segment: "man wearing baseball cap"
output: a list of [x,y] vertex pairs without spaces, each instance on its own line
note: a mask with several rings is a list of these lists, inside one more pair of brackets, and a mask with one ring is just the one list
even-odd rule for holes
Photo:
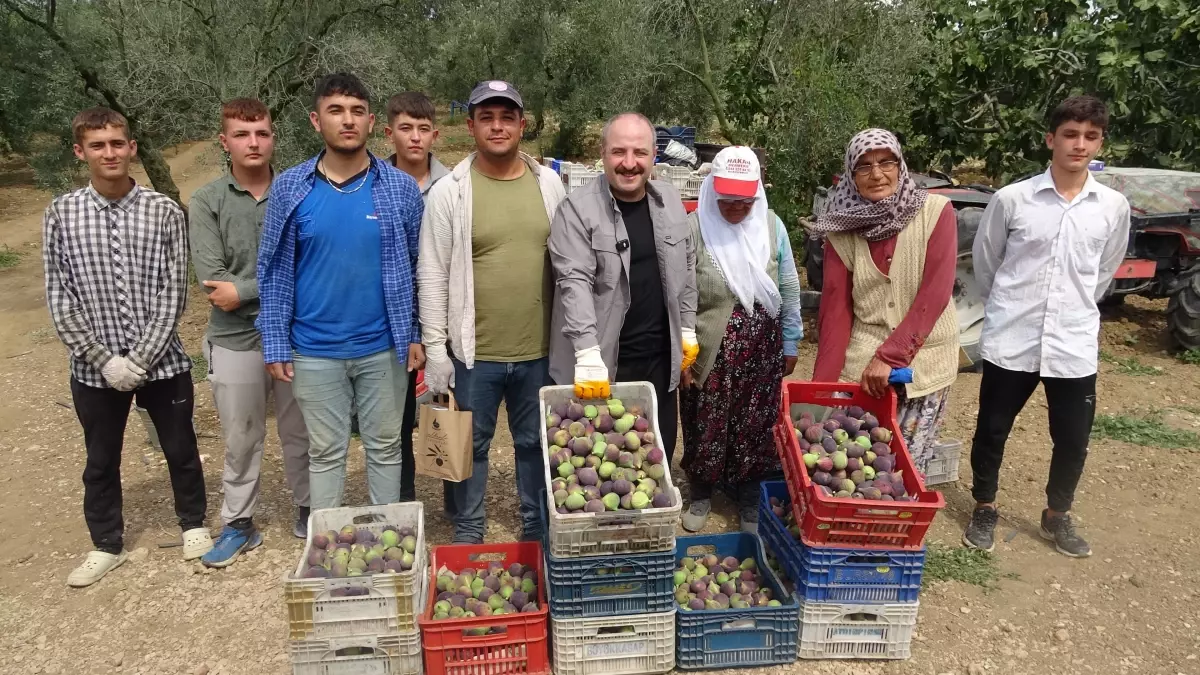
[[685,377],[680,397],[684,452],[681,465],[688,475],[691,502],[681,521],[687,531],[698,532],[706,526],[714,485],[725,484],[738,503],[742,530],[756,532],[760,481],[779,467],[771,429],[777,420],[782,377],[794,371],[802,329],[798,278],[785,226],[768,207],[757,156],[749,147],[733,146],[721,150],[712,161],[712,171],[701,186],[699,206],[688,220],[697,251],[696,275],[698,291],[696,328],[701,354]]
[[552,283],[546,243],[552,218],[565,193],[558,175],[518,150],[525,123],[522,97],[510,83],[494,80],[479,83],[468,98],[468,128],[474,137],[477,149],[430,189],[421,232],[418,268],[419,309],[426,355],[425,382],[434,395],[453,390],[458,407],[473,412],[474,463],[471,477],[453,486],[454,543],[482,543],[486,530],[484,503],[488,473],[488,453],[495,430],[500,402],[504,401],[514,445],[523,541],[540,538],[539,492],[544,485],[538,392],[548,382],[549,310]]
[[695,250],[679,194],[669,182],[650,180],[656,155],[654,126],[641,114],[625,113],[612,118],[602,129],[603,175],[572,191],[563,202],[552,225],[548,246],[555,271],[556,283],[551,329],[550,374],[558,384],[574,383],[576,395],[585,399],[608,398],[610,382],[649,381],[655,387],[660,441],[669,461],[677,439],[677,391],[682,371],[688,369],[697,358]]

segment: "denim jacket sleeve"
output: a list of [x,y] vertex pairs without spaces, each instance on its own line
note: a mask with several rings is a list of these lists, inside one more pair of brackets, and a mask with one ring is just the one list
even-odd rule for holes
[[803,327],[800,302],[800,285],[787,231],[782,221],[777,218],[777,228],[778,283],[782,300],[781,317],[783,329],[783,352],[785,356],[793,357],[798,355],[798,344],[803,338]]

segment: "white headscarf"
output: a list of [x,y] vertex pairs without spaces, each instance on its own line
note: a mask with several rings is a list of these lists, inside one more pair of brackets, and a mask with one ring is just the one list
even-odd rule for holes
[[721,214],[717,201],[719,196],[714,187],[714,177],[711,173],[705,178],[701,188],[698,209],[701,234],[706,248],[720,269],[729,288],[749,313],[757,300],[772,317],[778,316],[782,301],[774,280],[766,272],[769,262],[775,251],[774,242],[770,241],[767,200],[760,180],[757,191],[757,198],[748,216],[739,223],[729,223]]

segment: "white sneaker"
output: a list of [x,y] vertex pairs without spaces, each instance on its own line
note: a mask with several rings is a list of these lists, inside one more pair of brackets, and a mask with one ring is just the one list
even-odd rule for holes
[[200,558],[207,553],[213,548],[213,541],[207,528],[194,528],[182,532],[183,548],[183,559],[187,561]]
[[86,587],[98,581],[110,571],[125,562],[128,556],[127,552],[122,550],[119,555],[110,554],[102,551],[95,550],[88,553],[84,562],[70,573],[67,580],[68,586],[79,588]]

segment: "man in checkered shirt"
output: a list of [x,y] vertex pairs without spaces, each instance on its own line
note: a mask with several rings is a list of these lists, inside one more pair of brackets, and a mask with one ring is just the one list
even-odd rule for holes
[[137,185],[129,175],[130,162],[138,150],[123,115],[106,108],[92,108],[79,113],[72,122],[75,155],[89,165],[90,185],[56,198],[44,213],[43,250],[48,305],[57,334],[70,351],[70,386],[75,410],[83,428],[86,451],[84,513],[95,550],[67,577],[70,587],[88,586],[125,561],[120,468],[125,426],[133,400],[148,411],[160,439],[172,483],[176,513],[183,532],[183,559],[200,558],[213,544],[203,524],[207,507],[203,474],[192,421],[193,389],[190,374],[191,365],[176,328],[184,310],[188,276],[188,244],[184,213],[169,197]]

